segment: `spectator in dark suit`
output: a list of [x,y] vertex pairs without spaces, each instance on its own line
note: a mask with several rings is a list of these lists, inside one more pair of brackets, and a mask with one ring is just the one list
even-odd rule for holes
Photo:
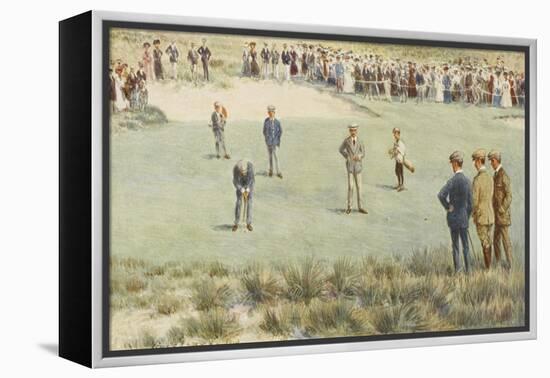
[[177,78],[177,65],[179,58],[179,51],[176,45],[175,41],[173,41],[167,48],[165,51],[169,58],[171,69],[172,79],[176,80]]
[[200,56],[203,68],[203,72],[204,78],[205,81],[209,81],[209,61],[211,57],[211,52],[209,49],[206,45],[206,39],[202,39],[202,45],[197,51]]
[[447,182],[438,195],[439,200],[447,212],[447,223],[451,233],[454,268],[457,273],[462,270],[459,248],[459,240],[462,245],[463,251],[465,271],[470,272],[470,262],[468,236],[468,229],[469,221],[472,211],[472,194],[470,181],[464,174],[462,170],[463,160],[463,154],[459,151],[455,151],[450,155],[449,159],[454,175]]
[[164,74],[162,62],[162,57],[163,53],[161,49],[160,48],[160,40],[156,39],[153,43],[154,47],[153,53],[154,69],[155,78],[158,80],[164,80]]

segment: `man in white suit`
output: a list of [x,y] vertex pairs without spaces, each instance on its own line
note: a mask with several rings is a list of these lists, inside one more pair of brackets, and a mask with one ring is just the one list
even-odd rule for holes
[[354,186],[357,192],[357,203],[359,213],[368,214],[367,210],[363,208],[362,197],[362,178],[361,174],[362,170],[362,160],[364,159],[365,151],[363,143],[359,140],[357,135],[358,131],[358,124],[352,124],[348,126],[350,135],[345,139],[340,147],[339,152],[346,160],[346,167],[348,175],[348,190],[346,214],[350,214],[354,188]]

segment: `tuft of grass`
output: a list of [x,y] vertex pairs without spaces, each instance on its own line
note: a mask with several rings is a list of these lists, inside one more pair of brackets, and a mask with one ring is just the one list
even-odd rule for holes
[[145,281],[140,277],[136,275],[133,275],[127,279],[125,283],[125,288],[127,292],[132,293],[136,293],[141,291],[145,289],[147,285],[146,281]]
[[164,266],[156,265],[151,266],[145,270],[145,276],[150,277],[160,276],[164,275],[166,270]]
[[271,302],[275,300],[281,289],[278,281],[270,271],[263,269],[259,266],[256,266],[244,272],[240,280],[242,285],[245,290],[245,302],[251,303],[255,305],[261,303]]
[[451,273],[448,262],[446,260],[446,256],[448,256],[447,250],[441,247],[441,248],[417,250],[413,251],[411,255],[407,259],[405,265],[406,268],[411,274],[419,276],[424,276],[432,274],[442,275],[448,275]]
[[302,313],[304,312],[304,308],[299,305],[288,305],[288,304],[278,308],[264,308],[263,313],[262,320],[259,326],[261,330],[276,336],[294,336],[293,331],[302,329]]
[[232,291],[228,284],[217,285],[213,280],[207,279],[203,279],[193,285],[192,292],[191,301],[198,311],[208,311],[217,307],[226,307],[232,296]]
[[366,334],[368,327],[365,318],[361,315],[360,311],[353,307],[349,301],[340,299],[334,301],[324,302],[318,300],[312,303],[307,312],[304,320],[306,332],[312,335],[321,336],[341,336]]
[[312,257],[305,258],[300,265],[291,263],[283,270],[283,276],[286,282],[287,288],[287,295],[290,300],[295,301],[301,301],[308,304],[315,298],[320,297],[325,286],[324,272],[321,264]]
[[212,343],[216,341],[229,341],[237,336],[241,331],[238,324],[236,316],[227,312],[228,311],[218,308],[200,313],[198,318],[189,318],[184,321],[184,327],[187,335],[193,337],[197,337],[208,343]]
[[383,304],[389,296],[389,294],[386,286],[379,281],[365,276],[361,276],[358,280],[353,289],[354,294],[360,307],[364,307],[364,308]]
[[183,327],[177,326],[172,326],[168,331],[166,337],[169,346],[181,346],[185,345],[185,332]]
[[165,294],[158,298],[156,305],[156,309],[159,314],[170,315],[176,313],[181,307],[181,300],[173,295]]
[[379,306],[372,309],[369,313],[369,318],[370,324],[374,327],[375,331],[382,334],[408,333],[430,329],[427,325],[429,320],[425,316],[420,307],[411,303],[400,305]]
[[356,267],[352,260],[347,257],[340,257],[333,263],[331,272],[327,279],[330,284],[331,292],[332,290],[334,296],[339,297],[351,298],[354,294],[354,290],[357,284],[358,274]]
[[225,277],[229,275],[230,271],[228,267],[222,263],[217,261],[211,263],[208,267],[208,275],[211,277]]
[[146,329],[141,331],[141,334],[136,338],[126,343],[125,346],[126,349],[154,349],[164,347],[167,345],[164,339],[153,334],[152,330]]

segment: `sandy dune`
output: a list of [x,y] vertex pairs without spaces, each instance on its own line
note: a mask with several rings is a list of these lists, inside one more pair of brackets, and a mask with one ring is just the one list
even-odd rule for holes
[[[265,118],[267,105],[271,104],[276,106],[280,118],[287,116],[310,118],[324,117],[333,118],[339,114],[347,116],[359,116],[364,113],[358,112],[353,105],[346,101],[319,91],[312,88],[293,83],[278,83],[271,81],[254,81],[250,79],[233,78],[231,89],[227,89],[203,87],[185,87],[177,90],[171,83],[154,84],[149,88],[150,94],[150,103],[160,107],[172,121],[197,121],[204,120],[208,122],[213,103],[220,100],[228,110],[230,120],[256,120]],[[172,91],[165,89],[170,86],[174,87]]]

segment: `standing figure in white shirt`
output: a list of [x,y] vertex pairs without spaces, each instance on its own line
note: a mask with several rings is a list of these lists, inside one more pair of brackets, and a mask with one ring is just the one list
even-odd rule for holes
[[395,160],[395,175],[396,173],[398,184],[393,188],[400,192],[405,190],[404,183],[404,169],[403,169],[405,157],[406,148],[404,143],[401,139],[400,134],[400,129],[396,127],[392,131],[394,142],[392,149],[390,151],[390,157]]

